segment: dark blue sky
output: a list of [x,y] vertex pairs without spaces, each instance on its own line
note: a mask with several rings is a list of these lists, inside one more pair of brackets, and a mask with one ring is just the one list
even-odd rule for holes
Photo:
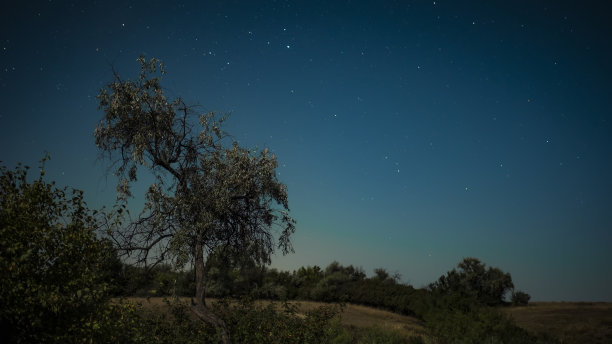
[[48,178],[85,190],[90,207],[113,204],[115,179],[105,176],[106,163],[98,160],[92,131],[102,116],[94,95],[112,78],[111,65],[125,78],[136,78],[139,66],[135,60],[141,53],[164,60],[168,73],[163,82],[170,95],[180,96],[203,111],[232,112],[226,128],[242,145],[268,147],[278,156],[280,179],[288,185],[292,215],[298,220],[294,255],[275,257],[272,266],[291,270],[303,265],[327,265],[333,260],[364,267],[369,274],[377,266],[402,274],[403,281],[421,287],[452,268],[464,257],[473,256],[511,273],[516,286],[539,300],[612,301],[612,90],[609,79],[612,74],[612,21],[604,2],[514,1],[445,1],[349,2],[334,1],[196,2],[97,2],[32,1],[7,4],[0,15],[0,161],[11,167],[19,160],[34,166],[45,150],[51,153]]

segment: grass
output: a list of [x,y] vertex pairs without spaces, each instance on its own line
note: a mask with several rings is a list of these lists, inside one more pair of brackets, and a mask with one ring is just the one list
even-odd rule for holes
[[612,343],[612,303],[580,303],[558,302],[534,302],[528,306],[503,308],[502,311],[511,316],[519,326],[533,333],[545,334],[558,340],[562,343],[575,344],[583,343],[600,344]]
[[[422,322],[416,318],[397,314],[392,312],[364,306],[350,304],[346,304],[341,314],[341,321],[344,326],[353,326],[359,328],[363,328],[376,327],[382,329],[395,331],[404,336],[425,335],[425,330]],[[321,306],[326,303],[307,301],[294,301],[298,306],[298,310],[303,313]]]
[[[388,333],[392,333],[400,337],[407,338],[411,336],[426,336],[426,331],[422,322],[416,318],[397,314],[389,311],[363,306],[350,304],[346,304],[343,308],[340,318],[341,324],[353,332],[357,332],[374,328],[377,331]],[[142,305],[143,311],[158,312],[168,312],[168,308],[162,297],[131,297],[127,300]],[[298,316],[303,315],[308,312],[326,304],[321,302],[303,301],[290,301],[289,303],[296,306]],[[190,305],[190,298],[180,298],[180,301]],[[273,301],[256,301],[256,303],[266,305]],[[207,299],[207,303],[213,303],[217,300],[211,299]],[[279,302],[275,302],[280,308],[282,304]]]
[[[545,335],[557,339],[560,343],[575,344],[603,344],[612,343],[612,303],[577,303],[555,302],[536,302],[524,307],[505,307],[500,310],[512,317],[519,326],[532,333]],[[413,317],[405,316],[379,309],[346,303],[340,316],[342,324],[352,332],[361,332],[374,330],[392,333],[404,338],[412,336],[419,336],[428,337],[423,322]],[[143,309],[157,312],[162,311],[167,311],[167,307],[162,298],[142,298],[132,297],[130,301],[142,304]],[[302,314],[326,304],[325,303],[306,301],[291,301],[297,308],[298,315]],[[189,305],[190,298],[180,298]],[[265,305],[271,301],[256,301]],[[213,298],[207,302],[216,302]]]

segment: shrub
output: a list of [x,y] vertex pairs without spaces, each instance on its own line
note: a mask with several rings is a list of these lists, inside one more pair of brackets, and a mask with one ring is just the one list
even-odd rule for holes
[[297,314],[295,307],[285,302],[282,310],[278,309],[278,304],[270,303],[264,306],[255,304],[251,299],[245,298],[238,302],[221,301],[215,304],[213,309],[227,324],[232,342],[237,343],[332,343],[335,338],[341,337],[343,330],[337,317],[340,310],[337,306],[324,306],[302,315]]
[[530,299],[530,295],[526,293],[521,291],[516,291],[518,292],[513,292],[512,295],[511,301],[513,305],[518,306],[524,306],[528,305]]
[[475,258],[464,258],[457,266],[458,269],[454,269],[442,276],[435,282],[429,285],[429,289],[439,294],[450,293],[460,293],[463,297],[472,299],[484,305],[493,306],[504,304],[504,298],[507,291],[511,290],[514,286],[512,280],[511,275],[497,268],[489,267]]
[[97,227],[96,212],[86,208],[82,191],[66,188],[59,188],[43,179],[44,158],[39,178],[30,182],[27,175],[29,168],[19,165],[13,172],[1,166],[0,185],[0,325],[5,331],[2,336],[9,342],[44,342],[73,341],[77,338],[92,338],[99,336],[104,326],[112,321],[99,317],[117,310],[105,308],[110,289],[108,268],[116,259],[115,252],[108,242],[98,240],[93,231]]

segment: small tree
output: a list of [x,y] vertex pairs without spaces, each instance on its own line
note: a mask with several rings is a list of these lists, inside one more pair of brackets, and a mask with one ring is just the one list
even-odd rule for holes
[[436,282],[432,283],[429,287],[432,291],[445,294],[454,293],[458,293],[464,297],[473,298],[487,305],[495,305],[502,304],[506,293],[513,288],[513,283],[510,275],[497,268],[489,267],[475,258],[465,258],[457,265],[458,269],[450,270],[446,275],[441,276]]
[[[141,66],[140,76],[136,81],[122,80],[116,72],[113,81],[99,93],[98,99],[105,116],[95,129],[96,145],[114,161],[115,172],[119,177],[118,186],[119,198],[124,202],[130,195],[130,183],[136,181],[138,167],[144,166],[154,175],[155,180],[146,193],[146,203],[139,218],[111,234],[121,251],[134,256],[140,264],[154,264],[172,257],[178,266],[194,261],[196,278],[195,313],[202,319],[225,329],[223,322],[205,307],[205,276],[204,256],[219,247],[230,247],[260,263],[268,263],[270,255],[277,246],[284,254],[292,250],[290,236],[295,230],[294,221],[288,214],[288,204],[286,186],[278,181],[275,172],[277,161],[267,150],[259,151],[242,148],[235,141],[228,145],[229,137],[220,129],[225,117],[220,118],[213,113],[199,115],[200,133],[194,133],[193,112],[180,98],[170,100],[164,94],[159,77],[164,74],[163,65],[156,59],[147,60],[142,55],[138,60]],[[274,244],[274,227],[279,229],[278,243]]]
[[522,291],[518,291],[514,292],[513,290],[511,301],[514,306],[527,306],[531,297],[530,296],[530,295]]

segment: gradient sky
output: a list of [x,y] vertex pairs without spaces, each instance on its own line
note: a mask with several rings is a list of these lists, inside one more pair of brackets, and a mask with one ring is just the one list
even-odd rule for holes
[[[112,205],[116,180],[105,175],[107,164],[98,159],[92,131],[102,115],[94,95],[112,78],[111,65],[125,78],[136,78],[139,68],[136,59],[141,53],[164,60],[168,73],[162,82],[169,94],[199,105],[201,111],[233,112],[225,129],[245,146],[268,147],[278,156],[280,180],[288,185],[292,215],[299,221],[294,239],[296,254],[274,257],[273,266],[290,271],[304,265],[326,266],[334,260],[363,267],[369,275],[378,266],[402,274],[402,281],[420,287],[433,281],[469,255],[511,273],[516,287],[530,293],[535,300],[612,301],[612,64],[612,21],[605,1],[565,4],[559,1],[269,1],[117,2],[13,1],[4,5],[0,18],[0,160],[10,168],[20,161],[35,166],[45,150],[53,157],[47,166],[49,179],[84,190],[90,207]],[[139,208],[142,198],[135,198],[132,206]]]

